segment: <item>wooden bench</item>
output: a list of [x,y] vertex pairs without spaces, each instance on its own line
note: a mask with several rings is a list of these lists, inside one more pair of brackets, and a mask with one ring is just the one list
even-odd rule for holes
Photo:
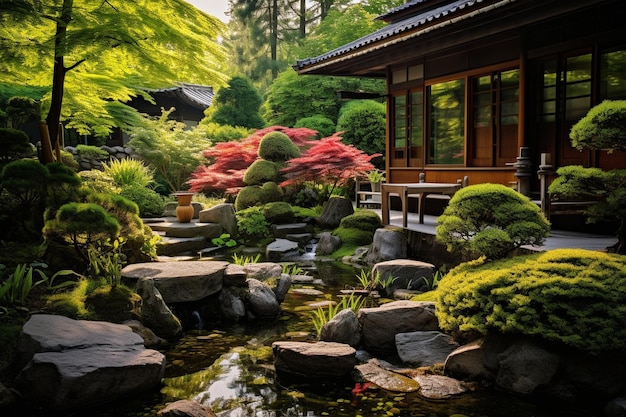
[[430,183],[423,181],[424,177],[420,175],[420,182],[414,183],[387,183],[382,185],[382,200],[381,211],[383,224],[389,224],[389,200],[391,196],[396,196],[400,198],[402,209],[403,227],[407,227],[408,201],[409,198],[418,198],[418,203],[419,224],[423,224],[426,202],[430,195],[432,198],[444,198],[448,199],[465,184],[469,184],[469,178],[466,177],[462,180],[458,180],[457,183]]
[[[375,184],[369,181],[365,180],[358,180],[358,178],[355,182],[355,204],[356,208],[364,207],[369,208],[381,208],[381,199],[380,184]],[[375,186],[378,185],[378,188]]]
[[555,179],[556,175],[552,165],[550,163],[550,154],[541,153],[541,162],[538,173],[540,181],[540,200],[531,200],[539,206],[546,219],[550,219],[551,216],[558,215],[582,215],[592,205],[597,203],[597,201],[587,200],[557,200],[550,197],[548,190],[550,183]]

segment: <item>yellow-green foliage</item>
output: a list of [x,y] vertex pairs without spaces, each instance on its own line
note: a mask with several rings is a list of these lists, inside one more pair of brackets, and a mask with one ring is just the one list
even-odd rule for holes
[[488,262],[481,259],[459,265],[448,273],[441,281],[437,290],[437,314],[441,327],[446,330],[477,331],[483,334],[494,332],[506,334],[524,334],[562,343],[583,350],[595,352],[605,349],[626,349],[626,327],[623,322],[626,315],[626,256],[579,249],[559,249],[551,251]]
[[500,184],[478,184],[461,189],[453,197],[441,216],[437,220],[437,240],[445,244],[450,252],[458,251],[474,257],[484,255],[491,259],[503,258],[514,249],[524,245],[540,245],[549,234],[550,224],[543,216],[538,206],[521,194]]

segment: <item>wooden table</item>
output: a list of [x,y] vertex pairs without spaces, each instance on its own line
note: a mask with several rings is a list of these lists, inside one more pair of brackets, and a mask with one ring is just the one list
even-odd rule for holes
[[419,223],[424,224],[424,203],[427,195],[432,194],[441,194],[451,196],[463,186],[458,183],[432,183],[422,182],[420,183],[387,183],[381,184],[381,198],[382,202],[381,207],[383,224],[389,224],[389,199],[391,195],[399,195],[402,205],[403,227],[407,227],[407,216],[408,206],[407,201],[409,195],[418,195],[418,201]]

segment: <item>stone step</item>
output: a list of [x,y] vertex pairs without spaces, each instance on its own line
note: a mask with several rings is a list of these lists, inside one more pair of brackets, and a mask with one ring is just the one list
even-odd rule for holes
[[303,234],[311,232],[312,228],[309,224],[305,223],[292,223],[288,224],[280,224],[272,225],[272,231],[274,236],[278,238],[282,238],[288,235],[296,235]]
[[160,222],[153,222],[148,224],[154,232],[164,232],[166,237],[190,238],[193,237],[202,237],[210,239],[212,238],[219,237],[224,231],[221,225],[214,223],[199,223],[196,219],[188,223],[181,223],[173,219],[164,219]]
[[162,237],[160,242],[157,245],[157,255],[164,256],[175,256],[183,254],[190,254],[197,255],[199,251],[204,249],[211,244],[203,237]]

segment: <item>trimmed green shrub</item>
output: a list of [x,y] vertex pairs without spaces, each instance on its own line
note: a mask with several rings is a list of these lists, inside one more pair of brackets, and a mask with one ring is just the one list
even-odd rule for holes
[[491,259],[503,258],[514,249],[524,245],[541,245],[550,232],[550,225],[537,206],[526,197],[510,188],[499,184],[479,184],[463,188],[455,194],[442,214],[437,220],[437,240],[445,244],[449,252],[458,251],[469,257],[477,257],[483,255]]
[[355,147],[368,154],[384,153],[385,149],[386,127],[386,110],[384,104],[371,100],[361,100],[348,103],[341,109],[337,124],[336,131],[343,132],[342,137],[345,143],[354,145]]
[[26,157],[35,155],[35,147],[30,143],[28,135],[24,132],[20,130],[9,128],[0,128],[0,164]]
[[626,348],[626,327],[623,322],[626,315],[626,257],[599,252],[579,249],[560,249],[490,262],[481,259],[462,264],[451,270],[440,282],[436,291],[437,303],[437,314],[441,328],[450,331],[476,331],[484,335],[492,333],[533,336],[565,344],[581,350],[596,352],[601,350]]
[[279,185],[271,181],[269,181],[264,183],[261,187],[263,194],[265,202],[272,202],[281,201],[283,198],[283,190]]
[[587,114],[573,126],[570,132],[570,138],[572,141],[572,145],[580,150],[584,148],[608,150],[626,150],[626,100],[618,100],[614,101],[606,100],[601,103],[591,108]]
[[330,136],[336,131],[335,123],[329,118],[325,116],[321,115],[316,115],[312,116],[299,119],[293,126],[295,128],[308,128],[314,130],[318,132],[316,136],[317,139]]
[[345,228],[350,228],[359,229],[364,231],[375,232],[376,229],[382,227],[382,222],[380,217],[374,211],[368,210],[359,210],[354,213],[341,219],[340,227]]
[[272,202],[264,205],[264,215],[266,219],[269,223],[282,224],[292,222],[294,218],[294,213],[292,209],[291,205],[285,202]]
[[264,203],[264,194],[261,188],[257,185],[251,185],[243,188],[239,191],[235,200],[235,206],[236,212],[253,206],[260,205]]
[[248,185],[261,185],[268,181],[276,182],[278,178],[278,167],[276,163],[265,159],[259,159],[254,162],[250,166],[246,171],[243,178],[244,183]]
[[300,156],[300,150],[284,132],[274,131],[273,132],[267,133],[261,140],[259,144],[258,151],[259,157],[269,161],[279,162],[283,162]]
[[122,196],[136,203],[139,209],[139,215],[142,217],[156,217],[162,215],[164,208],[164,202],[163,197],[154,190],[141,186],[127,186],[122,188],[121,193]]

